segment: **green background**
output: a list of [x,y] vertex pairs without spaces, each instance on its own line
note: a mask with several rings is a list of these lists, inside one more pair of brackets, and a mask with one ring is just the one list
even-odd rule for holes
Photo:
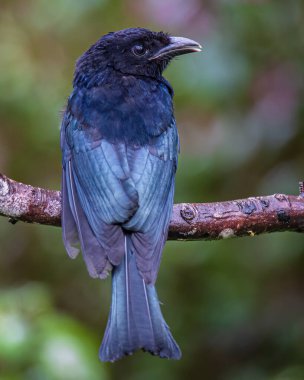
[[[195,39],[202,43],[205,52],[182,57],[172,64],[165,73],[175,90],[176,116],[181,138],[181,150],[176,188],[175,202],[224,200],[277,193],[297,193],[299,180],[303,179],[304,155],[303,101],[304,83],[304,10],[302,1],[232,0],[133,0],[121,1],[99,0],[0,0],[0,171],[18,181],[59,190],[61,168],[59,142],[59,129],[61,113],[70,91],[75,59],[104,33],[132,26],[143,26]],[[60,228],[17,223],[14,227],[4,217],[0,219],[0,380],[84,380],[137,379],[278,380],[304,380],[304,237],[295,233],[282,233],[217,242],[167,242],[157,283],[164,315],[183,351],[183,358],[178,362],[162,360],[140,352],[112,365],[98,362],[98,349],[106,323],[110,300],[110,280],[102,282],[90,278],[81,259],[69,260],[62,246]]]

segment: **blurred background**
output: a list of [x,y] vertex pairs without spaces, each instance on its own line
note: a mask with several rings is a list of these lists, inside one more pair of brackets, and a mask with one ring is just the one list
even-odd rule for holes
[[[75,59],[104,33],[132,26],[141,26],[195,39],[202,43],[205,52],[182,57],[170,66],[165,74],[175,89],[176,116],[181,138],[181,147],[175,202],[218,201],[279,192],[297,194],[299,180],[304,178],[304,111],[303,104],[304,82],[304,5],[302,1],[232,0],[72,0],[0,0],[0,171],[13,179],[38,186],[59,189],[61,165],[59,131],[61,113],[70,91]],[[158,290],[164,315],[183,351],[182,361],[177,362],[162,360],[140,352],[111,365],[98,362],[98,350],[106,324],[110,301],[110,280],[102,282],[90,278],[81,259],[69,260],[62,246],[60,228],[18,223],[14,226],[0,218],[0,380],[78,380],[155,379],[268,380],[304,380],[304,236],[293,233],[282,233],[217,242],[167,242],[158,280]]]

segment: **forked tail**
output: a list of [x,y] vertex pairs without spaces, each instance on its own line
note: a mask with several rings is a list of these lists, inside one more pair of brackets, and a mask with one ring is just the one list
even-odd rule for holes
[[99,354],[100,360],[113,362],[121,358],[126,355],[130,355],[140,348],[162,358],[177,359],[181,358],[181,352],[170,331],[162,315],[155,287],[151,285],[146,284],[137,269],[135,258],[132,252],[131,239],[126,235],[125,255],[120,265],[113,270],[112,285],[112,302],[107,326]]

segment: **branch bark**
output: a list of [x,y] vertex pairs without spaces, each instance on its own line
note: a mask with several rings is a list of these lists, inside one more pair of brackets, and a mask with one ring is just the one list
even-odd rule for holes
[[[304,200],[303,187],[299,196],[292,195],[278,194],[267,196],[251,197],[246,199],[209,203],[183,203],[174,205],[169,231],[169,240],[214,240],[245,236],[252,236],[264,233],[284,231],[304,232]],[[10,179],[0,173],[0,215],[7,217],[12,224],[18,221],[56,226],[61,226],[61,205],[60,192],[27,185]]]

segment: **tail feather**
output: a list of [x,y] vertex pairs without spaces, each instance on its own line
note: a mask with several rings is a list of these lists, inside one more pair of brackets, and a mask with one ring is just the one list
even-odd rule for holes
[[120,265],[114,269],[112,281],[112,301],[110,313],[106,330],[99,354],[101,360],[114,362],[124,356],[133,354],[136,350],[141,349],[163,358],[178,359],[182,356],[179,348],[171,334],[169,329],[162,315],[155,287],[152,285],[147,285],[139,273],[137,267],[135,257],[132,251],[132,243],[130,238],[126,235],[125,240],[125,256]]

